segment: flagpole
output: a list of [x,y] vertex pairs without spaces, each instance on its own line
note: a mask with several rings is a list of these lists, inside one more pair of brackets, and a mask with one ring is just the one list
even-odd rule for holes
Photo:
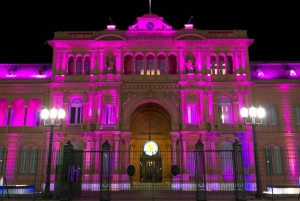
[[151,14],[151,0],[149,0],[149,14]]

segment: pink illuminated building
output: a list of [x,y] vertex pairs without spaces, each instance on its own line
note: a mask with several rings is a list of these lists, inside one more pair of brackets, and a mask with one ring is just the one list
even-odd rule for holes
[[[49,130],[40,119],[40,113],[43,108],[63,108],[66,112],[66,117],[61,127],[55,127],[53,149],[60,150],[69,139],[77,150],[99,150],[107,139],[113,152],[113,182],[121,181],[128,184],[126,169],[130,164],[135,165],[137,176],[133,182],[146,182],[147,178],[140,176],[147,173],[147,168],[140,171],[140,157],[126,151],[141,150],[150,137],[157,145],[159,150],[172,150],[173,155],[162,157],[159,163],[162,178],[168,177],[172,165],[180,166],[179,180],[187,182],[192,179],[190,174],[194,169],[192,158],[188,151],[195,149],[195,145],[200,138],[206,149],[232,149],[232,144],[238,137],[244,149],[253,150],[253,137],[251,127],[246,126],[240,112],[241,107],[262,106],[266,108],[267,116],[263,120],[263,124],[256,127],[258,134],[258,148],[274,150],[275,158],[280,148],[287,147],[295,149],[300,148],[300,81],[300,63],[269,62],[249,62],[248,48],[255,41],[247,37],[247,30],[199,30],[191,24],[183,25],[181,30],[175,30],[160,17],[154,14],[148,14],[137,18],[137,23],[129,26],[128,30],[120,30],[114,24],[101,31],[75,32],[71,31],[55,32],[54,37],[48,44],[53,48],[53,57],[52,64],[0,64],[0,152],[5,148],[15,150],[27,150],[29,162],[30,153],[48,148],[49,140]],[[232,168],[226,162],[226,156],[218,160],[216,156],[210,156],[213,160],[207,163],[208,181],[210,188],[217,188],[220,183],[232,180]],[[285,166],[284,162],[276,162],[276,167],[281,167],[281,171],[288,171],[295,185],[298,181],[299,174],[299,156],[289,158],[286,162],[293,165]],[[12,171],[11,180],[19,175],[32,171],[29,163],[20,169],[20,164],[10,161],[6,171]],[[244,168],[249,176],[249,183],[254,184],[254,176],[249,173],[254,169],[254,152],[246,152]],[[83,158],[83,171],[94,170],[96,176],[99,161],[88,154]],[[52,168],[55,168],[57,156],[54,152]],[[214,171],[221,166],[222,172]],[[218,178],[218,174],[223,174],[222,179]]]

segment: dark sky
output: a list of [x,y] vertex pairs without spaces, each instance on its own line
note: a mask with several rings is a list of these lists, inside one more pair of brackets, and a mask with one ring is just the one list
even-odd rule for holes
[[[87,0],[83,1],[44,1],[21,1],[22,3],[11,1],[6,1],[5,5],[1,5],[0,15],[1,23],[0,36],[2,40],[0,47],[0,63],[51,63],[52,57],[52,50],[49,46],[44,44],[45,41],[53,38],[53,31],[95,31],[105,29],[110,17],[119,29],[125,30],[135,22],[136,18],[141,16],[149,12],[149,0],[129,0],[91,1]],[[300,21],[300,15],[297,3],[285,3],[285,1],[274,1],[267,3],[260,1],[262,3],[251,3],[254,1],[222,1],[178,0],[174,1],[168,0],[152,0],[152,13],[164,17],[167,22],[176,29],[181,29],[193,14],[194,27],[201,29],[222,30],[235,29],[243,29],[248,30],[248,37],[255,39],[254,44],[249,48],[251,61],[300,61],[300,33],[299,29]]]

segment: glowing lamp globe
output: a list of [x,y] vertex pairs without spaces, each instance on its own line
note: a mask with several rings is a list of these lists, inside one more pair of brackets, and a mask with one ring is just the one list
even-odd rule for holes
[[60,119],[64,119],[65,117],[65,111],[63,109],[59,109],[58,112],[58,118]]
[[57,115],[57,109],[53,108],[50,110],[50,119],[55,119]]
[[260,119],[265,117],[266,114],[265,109],[260,106],[257,110],[258,119],[259,117]]
[[243,118],[247,118],[248,116],[248,109],[244,107],[243,107],[240,112],[240,113]]
[[249,108],[249,115],[251,118],[256,117],[257,113],[257,109],[256,108],[252,106],[252,107]]
[[144,147],[144,151],[146,155],[151,156],[152,156],[156,154],[158,150],[158,145],[153,141],[149,141],[145,143]]
[[41,117],[44,121],[45,120],[49,118],[49,110],[45,108],[45,110],[44,108],[41,113]]

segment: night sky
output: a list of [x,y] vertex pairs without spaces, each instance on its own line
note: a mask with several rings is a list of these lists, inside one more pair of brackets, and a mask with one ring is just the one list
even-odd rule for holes
[[[149,0],[124,0],[96,1],[68,1],[33,1],[36,3],[24,1],[21,3],[13,1],[6,1],[5,5],[1,5],[0,20],[1,18],[1,26],[0,35],[2,40],[0,47],[0,63],[51,63],[52,59],[52,49],[44,41],[53,39],[53,31],[95,31],[105,29],[106,25],[110,23],[109,18],[116,24],[118,29],[127,30],[129,25],[133,25],[137,17],[139,17],[149,12]],[[300,14],[298,10],[297,2],[289,4],[283,1],[268,3],[258,1],[262,3],[252,3],[252,1],[239,1],[235,2],[227,1],[222,1],[222,3],[215,1],[186,0],[182,1],[178,0],[174,1],[166,0],[152,0],[152,13],[156,14],[164,18],[169,25],[176,29],[181,29],[185,23],[187,23],[191,15],[193,16],[192,22],[195,28],[201,29],[220,30],[241,29],[248,30],[248,37],[255,39],[254,44],[249,48],[251,61],[300,61],[300,33],[299,29],[300,21]]]

